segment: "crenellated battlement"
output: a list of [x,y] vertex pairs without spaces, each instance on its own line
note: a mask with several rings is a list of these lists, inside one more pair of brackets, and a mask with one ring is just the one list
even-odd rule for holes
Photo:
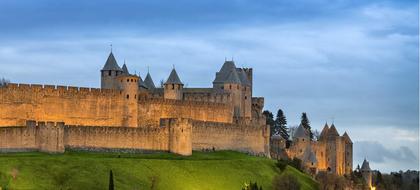
[[27,93],[40,93],[44,92],[45,94],[52,95],[71,95],[75,96],[80,95],[84,95],[107,96],[122,96],[121,93],[123,91],[110,89],[91,88],[83,87],[67,86],[53,85],[31,84],[29,84],[9,83],[9,84],[1,88],[0,87],[0,91],[5,93],[9,92],[13,92],[14,93],[17,91]]

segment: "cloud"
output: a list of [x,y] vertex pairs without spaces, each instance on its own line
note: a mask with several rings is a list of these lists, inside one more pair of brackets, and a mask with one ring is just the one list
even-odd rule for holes
[[[364,158],[371,162],[371,169],[380,169],[386,172],[396,171],[410,169],[419,169],[419,165],[418,161],[419,159],[418,155],[414,154],[409,147],[405,146],[400,146],[399,148],[393,149],[384,146],[378,142],[374,141],[356,141],[353,146],[354,154],[354,165],[361,164]],[[376,168],[379,166],[387,166],[387,168]]]

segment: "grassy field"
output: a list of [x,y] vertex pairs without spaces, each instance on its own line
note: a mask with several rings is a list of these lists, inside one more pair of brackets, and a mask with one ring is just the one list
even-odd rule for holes
[[256,182],[265,189],[272,189],[272,180],[275,175],[281,175],[290,174],[296,176],[304,189],[312,189],[316,184],[312,179],[289,166],[281,173],[275,165],[275,161],[264,158],[249,156],[241,153],[226,151],[207,153],[195,152],[189,157],[184,157],[168,153],[144,154],[89,153],[77,152],[70,152],[55,155],[40,153],[24,153],[0,154],[0,187],[17,190],[22,189],[108,189],[109,177],[109,171],[113,169],[115,189],[143,189],[150,189],[153,185],[156,189],[169,190],[230,190],[241,189],[244,183],[249,181]]

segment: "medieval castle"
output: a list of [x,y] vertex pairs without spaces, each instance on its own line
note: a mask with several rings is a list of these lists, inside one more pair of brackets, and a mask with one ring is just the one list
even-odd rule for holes
[[[225,61],[219,72],[216,73],[212,88],[185,88],[174,67],[163,86],[156,86],[149,72],[143,80],[140,76],[130,73],[126,65],[119,66],[112,52],[100,72],[101,80],[101,89],[91,88],[30,84],[9,84],[0,88],[0,152],[37,151],[59,153],[69,149],[95,151],[119,151],[142,152],[164,151],[185,155],[191,155],[193,150],[234,150],[257,155],[270,156],[270,131],[262,114],[265,98],[252,96],[253,78],[252,68],[236,68],[234,61]],[[293,145],[286,150],[289,157],[299,157],[309,171],[327,170],[341,175],[352,171],[352,143],[347,134],[339,136],[334,125],[330,127],[326,125],[318,142],[310,141],[307,131],[300,127],[294,136]]]
[[260,97],[252,97],[252,68],[237,68],[233,61],[226,61],[216,75],[212,88],[185,88],[174,68],[162,88],[155,85],[149,72],[144,79],[129,72],[126,65],[119,66],[112,52],[100,72],[101,80],[101,89],[64,86],[41,85],[31,84],[9,84],[0,88],[0,151],[6,152],[27,151],[63,152],[67,149],[73,149],[109,151],[138,151],[142,152],[159,151],[167,151],[190,156],[193,150],[235,150],[252,154],[269,156],[269,130],[262,115],[264,99]]

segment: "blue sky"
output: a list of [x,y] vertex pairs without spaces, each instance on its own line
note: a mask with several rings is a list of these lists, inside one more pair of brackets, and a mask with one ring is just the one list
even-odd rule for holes
[[279,108],[283,109],[290,125],[298,125],[301,112],[307,112],[314,128],[320,129],[327,120],[330,124],[333,119],[340,133],[347,131],[354,141],[355,166],[365,157],[370,160],[372,168],[388,172],[393,170],[418,169],[419,149],[418,95],[419,69],[418,1],[340,0],[250,1],[244,0],[224,1],[194,0],[168,1],[108,1],[90,0],[55,1],[51,0],[26,1],[2,0],[0,7],[0,75],[19,83],[37,83],[99,87],[99,71],[105,62],[112,42],[117,60],[122,64],[125,58],[130,71],[140,73],[144,78],[148,65],[156,84],[168,76],[174,64],[180,77],[189,87],[210,86],[215,75],[226,57],[233,57],[237,66],[254,67],[254,96],[265,96],[266,109],[273,111]]

